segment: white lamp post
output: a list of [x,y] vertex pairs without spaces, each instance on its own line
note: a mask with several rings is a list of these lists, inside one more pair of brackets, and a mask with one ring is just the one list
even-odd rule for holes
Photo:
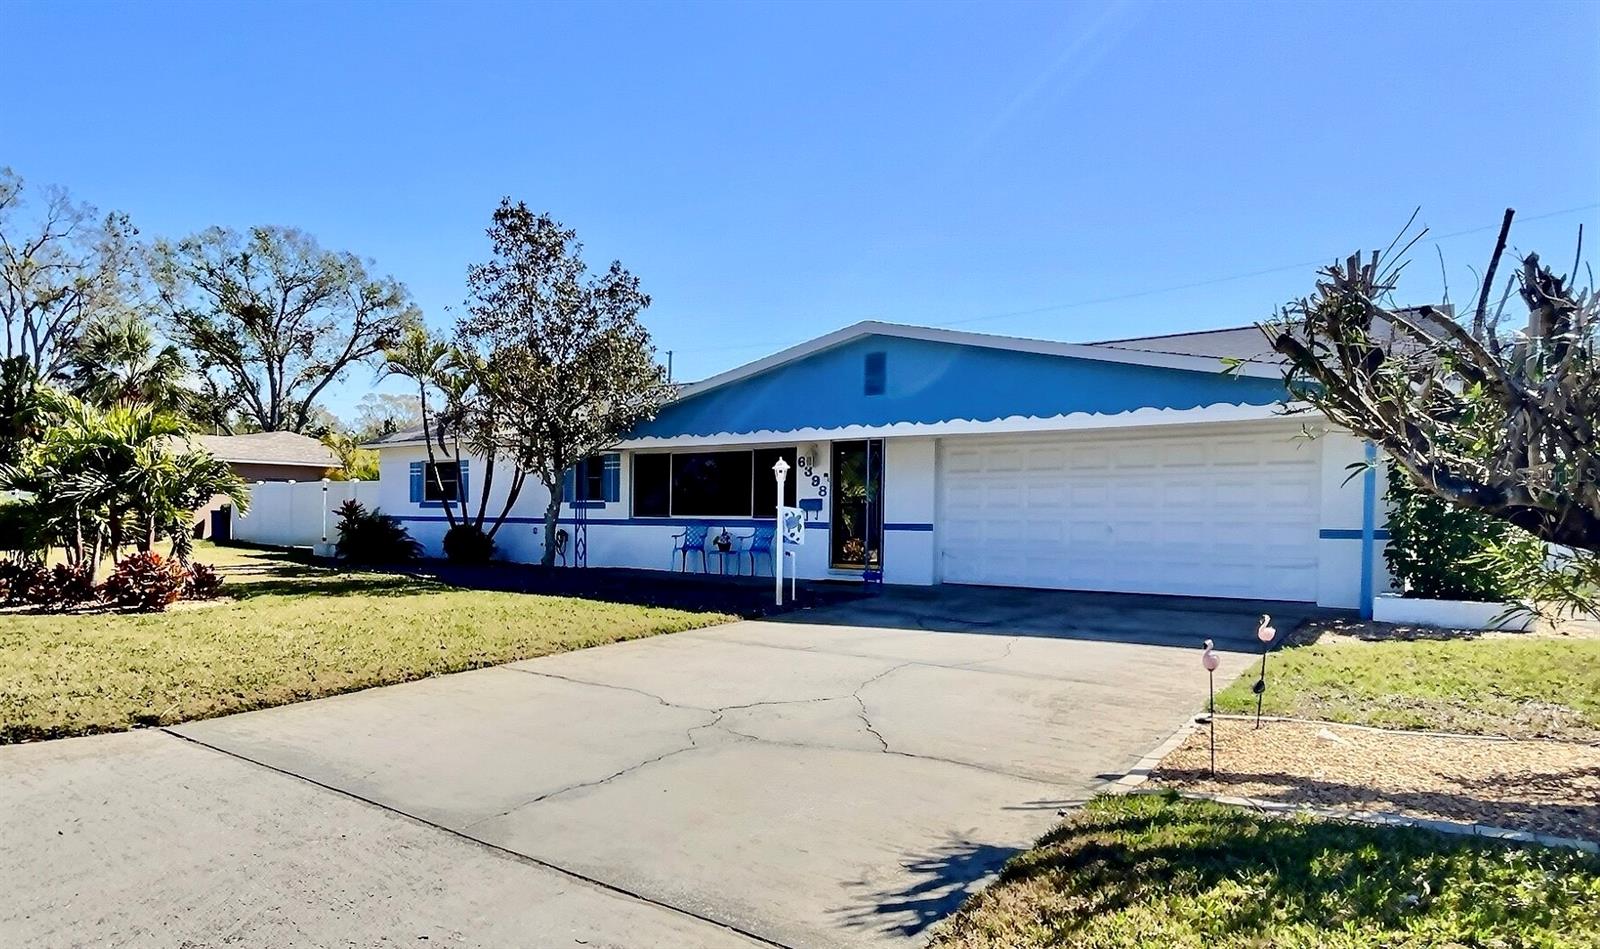
[[774,539],[775,543],[773,559],[775,583],[775,605],[782,606],[783,550],[784,536],[782,519],[785,481],[790,467],[781,456],[773,466],[776,486],[775,529]]
[[326,477],[321,479],[322,499],[321,527],[322,539],[322,544],[326,545],[328,541],[328,531],[327,527],[328,513],[328,494],[330,479]]

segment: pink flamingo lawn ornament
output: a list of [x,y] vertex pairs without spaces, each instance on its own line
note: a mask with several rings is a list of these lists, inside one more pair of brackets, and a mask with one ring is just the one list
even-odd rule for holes
[[1276,631],[1270,624],[1270,614],[1262,614],[1256,634],[1265,647],[1262,656],[1260,674],[1258,680],[1252,687],[1258,701],[1255,728],[1259,730],[1261,721],[1263,697],[1267,687],[1265,679],[1267,660],[1267,654],[1270,650],[1270,645],[1276,635]]
[[1201,660],[1203,666],[1208,674],[1208,684],[1209,696],[1207,721],[1210,733],[1210,774],[1214,777],[1216,772],[1215,763],[1215,719],[1214,696],[1214,673],[1219,664],[1219,658],[1214,651],[1212,639],[1205,639]]

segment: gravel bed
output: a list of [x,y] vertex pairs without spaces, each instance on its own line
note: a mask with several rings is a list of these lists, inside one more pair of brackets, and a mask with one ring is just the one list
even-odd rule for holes
[[1154,784],[1201,792],[1359,811],[1388,811],[1423,818],[1476,822],[1519,830],[1600,841],[1600,746],[1545,740],[1500,740],[1373,730],[1328,723],[1264,722],[1258,732],[1251,720],[1217,720],[1217,776],[1209,777],[1207,730],[1202,726],[1162,761],[1150,778]]

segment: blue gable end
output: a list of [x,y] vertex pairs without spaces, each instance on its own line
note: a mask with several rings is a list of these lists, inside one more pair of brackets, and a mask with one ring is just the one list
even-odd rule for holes
[[1214,373],[871,334],[671,404],[654,419],[637,427],[628,437],[708,436],[717,434],[970,420],[986,421],[1016,416],[1046,418],[1076,413],[1115,414],[1143,408],[1190,409],[1219,404],[1270,405],[1284,400],[1285,390],[1280,379],[1224,375],[1220,360]]

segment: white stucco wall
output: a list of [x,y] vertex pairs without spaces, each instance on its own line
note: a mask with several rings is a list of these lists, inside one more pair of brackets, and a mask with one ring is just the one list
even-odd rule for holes
[[[423,544],[427,557],[443,557],[442,538],[449,527],[442,510],[436,506],[419,505],[410,500],[409,466],[412,462],[428,460],[428,452],[423,446],[394,446],[380,449],[380,474],[379,509],[401,520],[414,538]],[[495,535],[498,558],[522,562],[538,562],[542,553],[542,521],[548,493],[536,479],[529,478],[525,483],[506,521]],[[486,527],[502,509],[512,481],[511,466],[501,463],[497,468],[489,494]],[[485,481],[486,467],[482,459],[469,456],[469,510],[476,514],[480,490]],[[441,461],[453,460],[452,456],[434,446],[435,459]]]
[[[1364,496],[1364,474],[1352,466],[1366,463],[1365,442],[1346,431],[1322,431],[1316,439],[1321,455],[1320,515],[1318,605],[1337,608],[1359,609],[1361,605],[1361,573]],[[1383,555],[1386,520],[1382,503],[1383,479],[1381,468],[1376,474],[1375,526],[1378,538],[1372,548],[1372,580],[1374,593],[1382,593],[1391,587]]]
[[[937,438],[911,436],[885,438],[884,496],[885,500],[884,562],[886,583],[925,585],[938,583]],[[1317,603],[1324,606],[1353,609],[1360,607],[1363,491],[1363,476],[1351,477],[1351,465],[1364,461],[1364,443],[1346,432],[1322,432],[1308,448],[1319,453]],[[725,526],[734,535],[748,535],[755,525],[751,519],[683,518],[653,519],[632,517],[632,468],[635,451],[621,451],[620,499],[609,503],[591,502],[587,509],[588,565],[665,570],[679,567],[672,557],[673,537],[689,523],[705,523],[714,533]],[[822,499],[823,510],[804,547],[796,553],[800,577],[850,579],[860,574],[830,569],[828,531],[821,526],[831,517],[831,442],[817,441],[796,445],[802,462],[789,476],[796,479],[797,499]],[[409,463],[427,459],[422,447],[400,446],[382,449],[380,508],[401,518],[431,556],[441,556],[440,541],[446,528],[441,511],[409,502]],[[542,550],[540,527],[547,495],[542,485],[530,480],[496,539],[499,558],[536,563]],[[1390,588],[1379,539],[1372,550],[1374,592]],[[491,491],[490,509],[497,512],[510,482],[510,470],[502,465]],[[562,524],[574,537],[567,554],[572,559],[577,533],[572,505],[562,505]],[[472,460],[471,491],[478,492],[483,482],[482,461]],[[758,576],[771,576],[771,564],[763,556],[755,566]],[[1376,528],[1384,528],[1379,478]],[[736,568],[747,576],[752,568],[746,556]],[[714,574],[721,564],[712,554],[707,565]],[[690,562],[690,570],[701,569],[698,556]]]

